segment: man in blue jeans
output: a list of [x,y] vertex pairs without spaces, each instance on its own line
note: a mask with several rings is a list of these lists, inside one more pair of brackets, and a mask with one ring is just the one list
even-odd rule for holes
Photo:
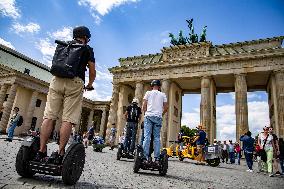
[[13,114],[11,118],[10,117],[10,121],[8,131],[8,137],[5,141],[13,142],[12,141],[14,135],[14,131],[17,126],[18,120],[19,122],[20,114],[17,112],[19,112],[19,108],[17,107],[16,106],[13,110]]
[[155,163],[159,164],[160,146],[160,133],[162,125],[162,117],[167,111],[168,107],[167,102],[167,98],[165,94],[166,93],[160,92],[160,90],[161,84],[159,80],[153,80],[151,83],[152,90],[151,91],[147,91],[143,99],[143,111],[145,112],[144,125],[144,139],[143,143],[144,157],[146,159],[148,159],[149,155],[149,150],[152,132],[153,132],[154,140],[154,153]]
[[247,164],[248,168],[250,168],[246,171],[249,172],[253,172],[252,168],[253,164],[253,159],[252,161],[253,156],[254,146],[254,142],[255,140],[251,137],[251,133],[249,130],[248,132],[240,137],[240,141],[243,141],[243,149]]

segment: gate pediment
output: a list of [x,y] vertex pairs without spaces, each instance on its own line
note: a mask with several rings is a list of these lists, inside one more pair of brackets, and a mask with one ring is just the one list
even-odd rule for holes
[[193,58],[204,57],[209,56],[209,50],[212,45],[211,43],[207,42],[202,42],[200,43],[196,43],[183,45],[179,45],[175,46],[165,47],[161,50],[163,54],[163,61],[172,60],[188,59]]

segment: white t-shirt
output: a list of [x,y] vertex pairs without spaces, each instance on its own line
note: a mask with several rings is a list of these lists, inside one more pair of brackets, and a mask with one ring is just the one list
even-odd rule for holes
[[150,90],[152,91],[147,91],[143,99],[146,100],[147,100],[147,111],[145,112],[145,116],[153,116],[162,117],[163,109],[163,103],[166,102],[167,102],[167,98],[165,94],[166,93],[161,92],[157,90]]
[[[270,133],[267,139],[267,143],[266,141],[265,148],[266,150],[273,147],[272,144],[273,140],[273,137]],[[264,133],[260,133],[259,135],[261,142],[261,146],[263,147],[266,137],[265,138]]]

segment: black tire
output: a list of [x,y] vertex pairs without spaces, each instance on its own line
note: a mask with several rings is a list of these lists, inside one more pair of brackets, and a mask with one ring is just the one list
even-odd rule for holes
[[30,148],[25,146],[21,146],[18,152],[16,157],[16,161],[15,165],[17,173],[21,176],[27,178],[32,177],[35,173],[29,170],[29,161],[30,161],[32,157],[31,156],[31,152]]
[[167,151],[165,150],[163,150],[160,157],[160,166],[159,173],[161,176],[165,176],[167,174],[168,164],[168,158]]
[[220,158],[217,158],[213,159],[208,159],[207,162],[210,166],[215,167],[217,167],[220,163]]
[[143,155],[141,151],[137,150],[134,157],[134,162],[133,171],[134,173],[138,173],[139,170],[141,166],[142,160]]
[[123,148],[119,147],[117,153],[117,158],[115,159],[120,160],[122,156],[122,149]]
[[181,154],[179,157],[180,162],[181,161],[185,160],[184,159],[184,158]]
[[66,156],[63,163],[62,170],[62,178],[63,182],[67,185],[74,185],[79,179],[82,173],[84,167],[85,161],[85,149],[83,144],[79,143],[72,148]]

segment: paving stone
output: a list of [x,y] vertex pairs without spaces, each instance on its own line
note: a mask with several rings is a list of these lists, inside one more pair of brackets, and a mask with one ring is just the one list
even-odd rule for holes
[[[169,159],[169,165],[168,174],[163,177],[159,176],[158,172],[148,171],[141,170],[138,174],[134,174],[132,169],[133,165],[133,160],[122,159],[122,161],[116,161],[116,150],[112,151],[107,148],[103,149],[103,153],[96,152],[90,147],[86,149],[86,161],[83,173],[75,186],[65,186],[60,177],[56,177],[36,174],[33,178],[22,178],[17,175],[15,168],[15,161],[16,155],[21,143],[20,139],[12,142],[6,142],[0,137],[0,189],[20,188],[23,189],[29,188],[34,189],[68,188],[73,189],[82,188],[87,189],[96,188],[100,189],[129,188],[169,188],[173,189],[194,188],[208,188],[212,189],[233,188],[253,188],[264,189],[268,188],[277,189],[284,189],[284,177],[269,177],[265,175],[257,173],[246,173],[247,168],[244,161],[240,162],[243,165],[220,164],[220,167],[201,166],[195,165],[194,161],[188,160],[181,162],[175,158]],[[55,142],[48,145],[49,153],[57,149]]]

